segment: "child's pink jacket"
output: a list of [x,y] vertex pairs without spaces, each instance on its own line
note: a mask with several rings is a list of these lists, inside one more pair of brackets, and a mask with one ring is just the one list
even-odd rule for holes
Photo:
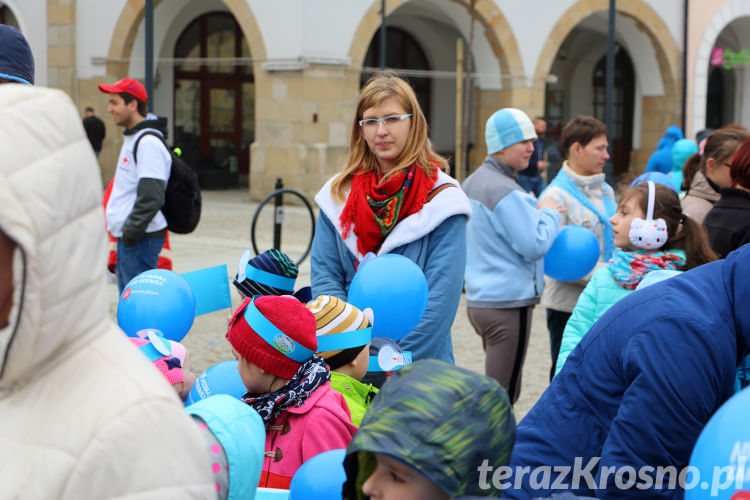
[[328,450],[346,448],[357,429],[351,422],[350,412],[343,396],[331,388],[330,383],[326,382],[313,392],[302,406],[289,408],[273,421],[267,433],[265,444],[265,454],[259,486],[271,488],[288,489],[293,475],[304,462],[314,456]]

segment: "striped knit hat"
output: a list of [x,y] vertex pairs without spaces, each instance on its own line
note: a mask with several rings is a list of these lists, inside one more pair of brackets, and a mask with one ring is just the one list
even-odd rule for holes
[[317,355],[324,358],[332,370],[339,368],[354,360],[364,348],[370,343],[371,337],[372,311],[368,309],[362,311],[350,304],[338,298],[327,295],[322,295],[307,303],[307,307],[315,315],[319,351]]
[[299,272],[298,267],[288,256],[279,250],[275,249],[268,250],[250,259],[250,250],[248,249],[243,254],[238,263],[238,271],[233,284],[245,297],[252,297],[260,295],[294,295],[295,282]]

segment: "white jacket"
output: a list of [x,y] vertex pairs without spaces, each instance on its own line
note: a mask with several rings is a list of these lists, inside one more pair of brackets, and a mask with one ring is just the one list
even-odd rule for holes
[[173,389],[131,344],[109,317],[105,273],[107,245],[101,202],[102,189],[97,164],[74,106],[64,92],[5,83],[0,86],[0,229],[17,244],[14,260],[14,304],[8,327],[0,329],[0,499],[216,498],[209,461],[201,435],[183,409]]

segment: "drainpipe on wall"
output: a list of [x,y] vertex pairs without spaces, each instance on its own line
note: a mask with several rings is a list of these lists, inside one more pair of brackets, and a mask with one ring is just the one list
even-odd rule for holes
[[149,111],[154,111],[153,70],[153,38],[154,4],[154,0],[145,0],[145,85],[148,97],[148,107]]
[[687,115],[687,84],[688,40],[688,22],[689,0],[684,0],[683,27],[683,46],[682,69],[682,92],[681,113],[682,119],[681,123],[683,132],[687,138]]
[[386,63],[386,37],[387,33],[386,18],[386,0],[381,0],[381,16],[380,39],[380,67],[381,71],[385,69]]
[[[615,30],[616,0],[609,0],[609,7],[608,30],[608,38],[606,62],[605,83],[605,124],[611,138],[613,131],[613,105],[614,83],[615,51]],[[610,156],[604,166],[604,171],[607,183],[613,185],[613,164]],[[611,156],[612,149],[612,141],[609,141],[608,148]]]

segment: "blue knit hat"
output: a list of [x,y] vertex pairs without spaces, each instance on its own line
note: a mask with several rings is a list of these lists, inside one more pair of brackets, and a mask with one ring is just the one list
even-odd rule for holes
[[16,29],[10,26],[4,25],[0,25],[0,78],[29,85],[33,85],[34,81],[34,58],[30,47],[25,37]]
[[536,139],[537,135],[530,119],[523,111],[515,108],[505,108],[496,112],[487,120],[485,130],[485,137],[487,146],[488,154],[494,154],[512,145],[525,140]]

